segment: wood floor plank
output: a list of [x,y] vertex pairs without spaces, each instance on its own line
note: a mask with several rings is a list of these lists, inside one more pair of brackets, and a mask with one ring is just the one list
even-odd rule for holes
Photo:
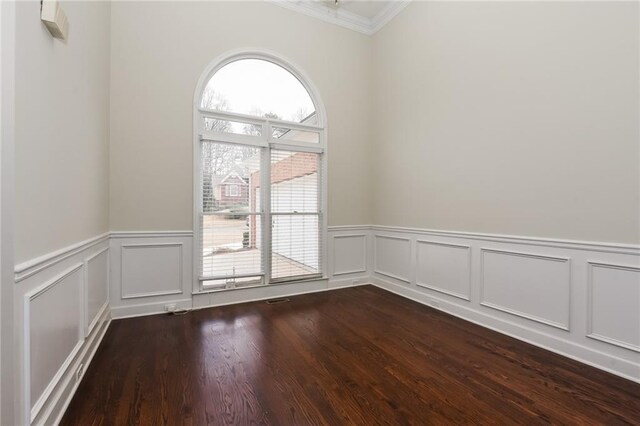
[[640,424],[640,385],[419,304],[372,286],[360,287],[294,297],[287,303],[270,305],[260,302],[199,310],[183,316],[154,316],[113,321],[64,417],[62,425],[263,425],[484,424]]

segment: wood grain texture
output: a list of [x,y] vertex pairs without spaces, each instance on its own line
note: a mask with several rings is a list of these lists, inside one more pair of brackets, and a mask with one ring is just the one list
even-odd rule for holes
[[183,316],[153,316],[113,321],[61,423],[65,425],[239,425],[262,424],[282,425],[463,424],[638,424],[640,420],[640,385],[511,338],[371,286],[292,297],[289,303],[269,305],[259,302],[199,310]]

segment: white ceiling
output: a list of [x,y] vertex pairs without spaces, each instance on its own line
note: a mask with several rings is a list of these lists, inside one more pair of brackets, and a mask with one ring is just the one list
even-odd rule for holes
[[[339,0],[337,7],[342,10],[345,10],[368,19],[373,19],[380,13],[394,3],[394,1],[384,0],[386,1],[376,0]],[[335,1],[326,0],[322,2],[328,5],[328,6],[335,7]]]
[[408,4],[410,0],[339,0],[336,7],[335,0],[265,0],[292,10],[363,33],[371,35],[378,31]]

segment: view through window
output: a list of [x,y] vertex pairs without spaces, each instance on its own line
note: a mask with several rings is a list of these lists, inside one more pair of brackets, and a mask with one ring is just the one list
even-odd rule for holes
[[212,76],[203,92],[200,110],[200,198],[199,202],[200,280],[204,289],[231,288],[314,277],[322,275],[322,226],[322,169],[324,149],[324,136],[312,98],[299,80],[286,69],[269,61],[258,59],[240,59],[223,66]]

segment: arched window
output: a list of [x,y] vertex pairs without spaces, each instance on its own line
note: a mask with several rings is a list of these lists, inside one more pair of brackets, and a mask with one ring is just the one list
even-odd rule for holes
[[228,56],[216,62],[203,76],[198,86],[194,105],[196,185],[196,265],[200,291],[243,287],[288,281],[324,277],[326,220],[324,213],[325,193],[325,115],[318,96],[308,80],[292,67],[272,55],[244,53]]

